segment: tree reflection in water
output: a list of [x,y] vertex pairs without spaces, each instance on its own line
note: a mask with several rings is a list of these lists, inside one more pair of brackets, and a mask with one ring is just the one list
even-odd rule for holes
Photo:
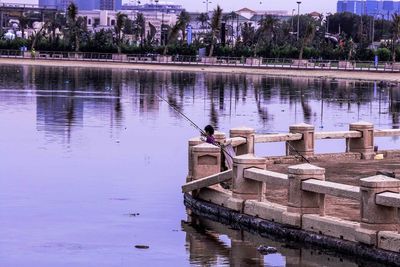
[[[102,114],[108,113],[113,126],[120,127],[124,122],[124,108],[123,99],[127,97],[138,106],[139,116],[154,116],[160,109],[160,102],[156,94],[164,95],[172,105],[189,116],[194,116],[197,122],[212,124],[220,129],[222,121],[227,117],[232,124],[239,116],[247,118],[248,123],[242,123],[262,131],[286,131],[288,125],[301,122],[316,124],[333,129],[358,120],[366,120],[377,123],[389,124],[396,129],[400,126],[399,109],[400,89],[396,86],[389,87],[384,83],[379,83],[379,87],[369,82],[306,78],[274,77],[251,75],[204,73],[133,71],[125,70],[53,68],[43,67],[9,67],[1,66],[0,80],[5,81],[5,88],[22,88],[22,90],[37,90],[37,100],[38,128],[57,132],[65,137],[66,143],[71,137],[71,129],[82,125],[84,107],[89,106]],[[346,122],[339,118],[333,119],[338,111],[348,117]],[[202,106],[201,118],[192,113],[198,110]],[[8,79],[10,68],[15,75],[15,79]],[[67,127],[47,127],[46,125],[63,125]],[[170,116],[180,118],[171,109]],[[372,115],[379,114],[379,120]]]

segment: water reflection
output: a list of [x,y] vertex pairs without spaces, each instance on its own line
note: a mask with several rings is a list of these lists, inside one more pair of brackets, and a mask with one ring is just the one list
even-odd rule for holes
[[[17,98],[26,90],[30,92],[34,91],[37,96],[38,118],[46,117],[43,126],[49,123],[56,124],[66,120],[69,126],[78,125],[82,122],[82,110],[89,101],[99,106],[105,105],[102,109],[112,111],[112,120],[119,121],[123,120],[123,98],[129,96],[133,102],[138,101],[140,114],[158,112],[160,103],[157,94],[165,95],[169,102],[183,112],[186,104],[203,104],[203,110],[207,119],[202,120],[220,127],[221,117],[238,115],[238,110],[249,109],[254,105],[256,113],[251,115],[257,115],[257,122],[264,127],[275,127],[281,124],[281,118],[294,118],[291,122],[302,122],[324,124],[324,110],[326,115],[331,110],[341,110],[341,112],[356,113],[352,120],[364,119],[377,122],[375,114],[363,114],[379,105],[379,119],[382,123],[382,115],[388,114],[383,124],[389,124],[395,128],[399,127],[400,95],[399,86],[389,86],[384,83],[372,83],[356,81],[339,81],[327,79],[295,78],[277,78],[264,76],[211,74],[199,74],[180,72],[148,72],[95,69],[70,69],[18,66],[2,66],[0,74],[3,89],[15,89],[6,96],[11,94]],[[16,74],[10,79],[10,73]],[[338,125],[327,125],[332,128]],[[5,98],[3,93],[0,97]]]
[[[186,247],[189,253],[191,264],[197,266],[211,266],[215,265],[224,266],[268,266],[272,267],[287,266],[330,266],[353,267],[363,266],[368,267],[383,267],[383,265],[373,262],[368,262],[362,259],[358,259],[357,264],[350,256],[342,256],[332,251],[316,249],[307,245],[287,241],[272,237],[266,238],[257,234],[238,229],[204,218],[194,215],[190,215],[186,221],[182,221],[182,227],[186,234]],[[269,246],[277,248],[278,252],[277,254],[262,255],[257,249],[260,246]]]

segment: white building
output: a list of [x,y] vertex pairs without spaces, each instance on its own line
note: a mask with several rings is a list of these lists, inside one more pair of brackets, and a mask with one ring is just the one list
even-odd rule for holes
[[[101,10],[92,10],[90,11],[80,11],[78,15],[86,18],[88,30],[91,31],[98,31],[102,29],[113,29],[116,23],[116,19],[117,11]],[[142,12],[146,22],[146,27],[145,31],[147,35],[150,30],[149,22],[156,28],[155,40],[161,40],[161,25],[164,24],[172,26],[176,23],[177,19],[177,14],[173,13],[165,13],[161,11],[152,11]],[[121,13],[126,14],[129,19],[135,21],[139,12],[134,11],[126,10],[122,10]]]

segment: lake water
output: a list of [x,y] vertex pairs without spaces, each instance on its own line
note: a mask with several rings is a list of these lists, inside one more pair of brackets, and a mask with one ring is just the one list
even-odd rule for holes
[[[305,122],[315,125],[317,130],[347,130],[349,123],[364,120],[375,123],[376,128],[400,128],[400,89],[377,83],[308,79],[275,78],[263,76],[115,70],[16,66],[0,66],[0,266],[209,266],[213,265],[254,266],[318,266],[333,263],[343,266],[358,266],[353,260],[328,252],[286,243],[282,240],[270,240],[199,218],[187,218],[180,187],[185,181],[187,173],[187,140],[199,134],[192,126],[156,95],[161,95],[201,126],[211,123],[224,133],[237,126],[254,127],[258,133],[286,132],[290,124]],[[344,143],[331,141],[319,143],[316,148],[320,152],[344,151]],[[267,155],[283,154],[283,144],[257,147],[257,152]],[[279,254],[261,256],[256,249],[259,244],[273,245],[279,249]],[[391,138],[380,140],[380,148],[398,148],[400,140]],[[147,245],[150,249],[137,249],[134,245]]]

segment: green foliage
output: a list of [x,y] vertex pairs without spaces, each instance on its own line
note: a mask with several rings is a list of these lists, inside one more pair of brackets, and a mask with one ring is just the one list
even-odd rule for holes
[[389,61],[391,58],[391,51],[389,49],[385,48],[380,48],[376,51],[376,55],[379,57],[379,61]]
[[0,49],[21,50],[20,49],[21,47],[26,46],[26,48],[29,44],[29,41],[25,39],[19,38],[17,38],[13,40],[8,40],[0,39]]
[[[372,17],[365,16],[361,17],[350,13],[340,13],[329,16],[329,29],[327,30],[327,21],[321,17],[316,19],[307,15],[295,16],[286,20],[279,20],[272,16],[265,15],[258,23],[260,27],[256,30],[253,23],[242,23],[239,36],[235,33],[235,20],[239,17],[233,12],[224,14],[219,6],[214,10],[211,20],[206,13],[202,13],[195,19],[201,24],[202,32],[194,36],[193,45],[186,45],[186,29],[191,17],[186,11],[182,11],[175,25],[165,25],[169,28],[167,36],[163,35],[163,41],[161,45],[159,40],[155,40],[156,32],[156,27],[145,20],[144,14],[138,13],[133,21],[122,13],[118,13],[115,27],[110,30],[101,30],[97,28],[95,32],[88,32],[85,17],[79,17],[76,5],[72,4],[68,6],[66,14],[58,13],[46,23],[43,29],[37,30],[27,41],[20,38],[13,40],[0,40],[0,49],[19,49],[23,45],[41,50],[52,51],[76,51],[110,53],[151,54],[157,53],[162,54],[188,56],[195,56],[200,47],[207,47],[209,56],[239,57],[290,58],[321,59],[334,60],[343,59],[372,61],[375,54],[379,55],[380,61],[393,61],[400,58],[400,17],[395,15],[391,21],[380,19],[375,19],[375,41],[383,39],[382,45],[379,50],[375,52],[370,50]],[[27,12],[19,18],[21,31],[32,27],[32,23],[41,20],[41,15]],[[221,21],[226,22],[228,40],[226,45],[222,46],[220,38]],[[326,32],[333,34],[339,34],[339,27],[341,32],[339,44],[332,38],[326,38]],[[296,36],[297,18],[300,22],[300,35],[298,41]]]

